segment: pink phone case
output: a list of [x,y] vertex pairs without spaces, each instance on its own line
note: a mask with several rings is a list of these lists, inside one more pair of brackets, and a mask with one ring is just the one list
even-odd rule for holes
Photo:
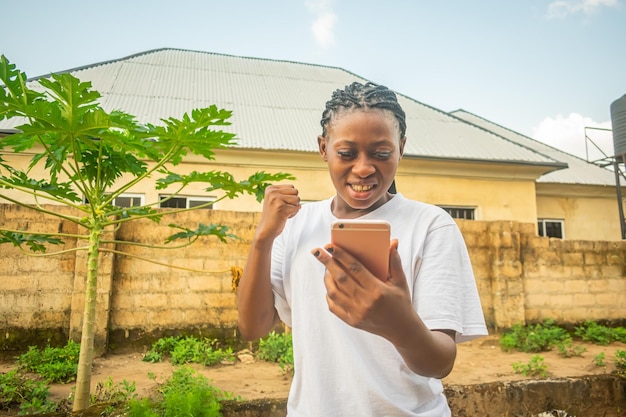
[[363,220],[339,220],[332,223],[331,238],[332,243],[342,248],[350,253],[356,258],[374,275],[382,280],[386,280],[388,275],[389,248],[390,242],[390,224],[385,221]]

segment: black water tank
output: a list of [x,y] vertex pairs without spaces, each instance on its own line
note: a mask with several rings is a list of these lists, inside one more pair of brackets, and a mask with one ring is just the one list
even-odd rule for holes
[[610,107],[612,124],[613,139],[615,156],[620,156],[626,154],[626,94],[612,103]]

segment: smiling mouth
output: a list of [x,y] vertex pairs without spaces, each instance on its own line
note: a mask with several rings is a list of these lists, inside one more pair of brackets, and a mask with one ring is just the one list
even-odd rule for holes
[[366,192],[371,190],[375,187],[372,185],[366,185],[350,184],[351,187],[354,191],[359,192]]

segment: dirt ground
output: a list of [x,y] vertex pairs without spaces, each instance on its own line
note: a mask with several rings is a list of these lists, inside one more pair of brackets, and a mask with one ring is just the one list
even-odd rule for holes
[[[533,354],[516,352],[508,353],[502,351],[498,345],[499,338],[496,334],[458,345],[458,354],[454,370],[443,382],[449,385],[464,385],[500,381],[515,381],[529,378],[514,372],[512,364],[518,362],[528,363]],[[245,363],[246,355],[242,355],[243,362],[238,360],[235,364],[212,367],[193,365],[196,370],[211,380],[213,386],[247,400],[266,398],[286,398],[290,387],[290,376],[284,374],[278,365],[260,361]],[[152,363],[142,362],[142,353],[126,353],[122,354],[111,354],[95,359],[91,383],[94,387],[100,381],[106,381],[110,376],[115,384],[124,381],[135,382],[137,394],[141,397],[152,394],[159,383],[164,382],[172,373],[174,366],[169,363]],[[584,343],[586,350],[582,357],[563,358],[555,351],[541,353],[551,377],[571,377],[609,373],[615,369],[613,358],[616,350],[626,350],[626,344],[614,343],[608,346],[601,346]],[[74,384],[53,384],[50,389],[52,400],[59,400],[68,396]],[[602,352],[605,354],[605,367],[599,367],[594,362],[594,357]],[[13,367],[12,363],[0,363],[0,372],[5,372]]]

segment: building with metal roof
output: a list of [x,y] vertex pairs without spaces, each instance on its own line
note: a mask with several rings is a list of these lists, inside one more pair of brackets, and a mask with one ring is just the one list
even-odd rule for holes
[[[232,125],[224,129],[237,134],[238,146],[217,152],[217,160],[206,164],[206,169],[228,169],[234,174],[246,175],[260,169],[290,172],[297,178],[296,183],[304,200],[319,200],[335,194],[324,164],[319,157],[316,138],[321,132],[319,121],[325,104],[333,91],[355,81],[371,81],[340,68],[294,62],[245,57],[177,49],[157,49],[114,60],[67,70],[82,81],[89,81],[102,96],[101,105],[106,110],[120,109],[137,117],[140,122],[158,124],[162,118],[179,117],[193,109],[213,105],[233,111]],[[439,205],[447,209],[453,216],[479,220],[509,220],[525,222],[557,221],[564,238],[615,240],[620,239],[614,181],[611,172],[464,111],[447,113],[397,92],[399,100],[407,115],[407,142],[396,180],[399,190],[407,197]],[[259,210],[260,206],[252,200],[239,200],[220,203],[215,209],[242,210]],[[158,198],[157,192],[146,185],[128,191],[151,202]],[[589,226],[589,219],[602,211],[607,224]],[[0,132],[10,133],[17,121],[0,121]],[[213,197],[192,189],[189,198]],[[196,170],[198,162],[191,156],[187,163]],[[37,77],[29,80],[32,89],[36,85]]]

